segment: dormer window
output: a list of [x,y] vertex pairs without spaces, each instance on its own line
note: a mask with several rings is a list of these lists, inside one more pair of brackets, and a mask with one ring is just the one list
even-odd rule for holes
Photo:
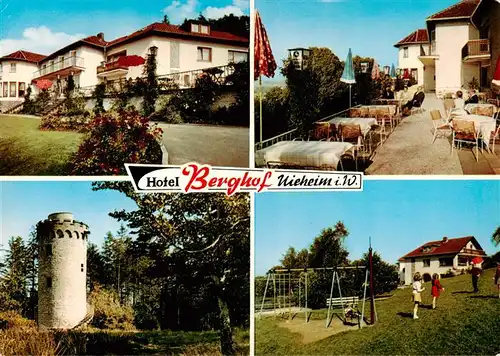
[[206,25],[200,25],[200,32],[203,34],[209,34],[209,27]]
[[193,24],[192,22],[191,27],[191,32],[196,32],[196,33],[200,32],[200,28],[199,30],[200,25],[198,24]]
[[210,29],[208,25],[201,24],[191,23],[191,32],[195,33],[208,34],[210,33]]

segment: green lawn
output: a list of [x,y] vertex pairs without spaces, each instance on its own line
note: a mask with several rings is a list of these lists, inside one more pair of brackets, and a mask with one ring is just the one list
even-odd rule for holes
[[[358,355],[433,354],[494,355],[500,353],[500,300],[492,279],[494,270],[487,270],[480,280],[480,292],[476,294],[470,293],[472,288],[469,274],[441,280],[446,290],[438,300],[438,308],[434,310],[424,307],[420,308],[418,320],[412,320],[411,288],[396,291],[391,298],[375,302],[379,321],[373,326],[334,335],[313,343],[303,344],[301,334],[294,334],[284,328],[277,326],[278,322],[271,317],[256,319],[256,355],[340,355],[353,354]],[[423,303],[427,306],[431,305],[430,284],[426,282],[423,294]]]
[[0,175],[67,175],[70,173],[69,160],[71,155],[76,152],[83,136],[79,133],[71,132],[39,131],[38,127],[40,122],[39,119],[19,116],[0,115]]

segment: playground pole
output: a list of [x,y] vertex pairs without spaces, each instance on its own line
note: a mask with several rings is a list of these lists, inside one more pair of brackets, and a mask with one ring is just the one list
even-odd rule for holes
[[307,308],[308,308],[307,302],[308,298],[308,273],[306,270],[305,275],[305,318],[306,324],[308,321],[308,312]]
[[273,300],[274,314],[274,319],[276,319],[276,275],[277,274],[273,273],[273,287],[274,296]]
[[370,283],[370,287],[371,307],[371,311],[370,316],[371,320],[371,324],[374,324],[376,320],[375,315],[374,285],[373,276],[373,260],[371,242],[371,237],[370,240],[369,255]]
[[330,317],[331,301],[333,294],[334,285],[335,281],[335,277],[337,272],[334,270],[333,272],[332,279],[330,297],[329,299],[330,301],[328,305],[328,308],[326,324],[326,328],[328,328],[330,323]]
[[263,307],[264,307],[265,299],[269,283],[269,282],[271,275],[269,274],[267,279],[265,288],[264,295],[262,301],[260,312],[260,313],[259,317],[260,316],[262,315]]
[[365,279],[363,287],[363,302],[362,307],[361,324],[361,328],[362,326],[363,321],[364,323],[365,309],[366,293],[368,281],[368,277],[369,271],[367,270],[365,274]]
[[293,319],[292,318],[291,309],[291,272],[289,275],[289,286],[288,290],[289,298],[289,320]]

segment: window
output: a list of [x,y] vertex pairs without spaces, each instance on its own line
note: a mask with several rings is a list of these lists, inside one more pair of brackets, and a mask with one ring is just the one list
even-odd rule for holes
[[8,97],[8,82],[3,82],[3,97]]
[[458,265],[461,266],[467,266],[468,262],[468,258],[464,257],[459,257],[458,260]]
[[46,277],[46,284],[47,288],[52,288],[52,278],[50,277]]
[[403,50],[403,58],[408,58],[409,54],[408,56],[408,47],[404,47]]
[[199,25],[197,24],[191,24],[191,32],[198,32],[196,33],[200,32],[199,27]]
[[127,51],[125,50],[109,55],[107,58],[107,62],[114,62],[118,60],[119,58],[127,55]]
[[17,91],[17,83],[15,82],[10,82],[10,97],[16,97]]
[[11,63],[10,68],[10,73],[16,73],[16,63]]
[[58,238],[63,238],[64,236],[63,232],[60,230],[58,230],[56,231]]
[[0,65],[0,74],[3,73],[3,66],[1,62]]
[[229,50],[228,53],[228,62],[231,63],[236,63],[248,61],[248,53],[246,52],[235,51]]
[[202,47],[198,47],[197,50],[197,60],[200,61],[205,61],[210,62],[212,59],[212,49],[210,48]]
[[441,267],[444,267],[453,266],[453,258],[440,258],[439,261]]
[[416,80],[418,80],[418,69],[412,69],[411,72],[412,77]]
[[209,34],[209,27],[206,25],[200,25],[200,32],[203,34]]
[[71,231],[67,230],[65,231],[67,236],[67,237],[72,238],[72,235]]
[[84,272],[84,265],[82,262],[81,267],[81,272]]
[[426,267],[430,267],[430,259],[424,259],[423,262],[423,266]]
[[45,245],[46,249],[46,255],[47,257],[51,257],[53,255],[52,244],[47,244]]
[[26,83],[22,82],[19,82],[18,91],[18,96],[20,97],[24,97],[26,89]]

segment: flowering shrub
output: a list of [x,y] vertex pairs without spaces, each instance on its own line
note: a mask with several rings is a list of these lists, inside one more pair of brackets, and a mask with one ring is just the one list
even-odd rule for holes
[[87,136],[73,159],[73,174],[80,175],[125,175],[124,163],[148,163],[157,164],[161,163],[162,153],[158,142],[162,133],[161,128],[151,127],[147,118],[142,117],[136,112],[128,112],[122,111],[117,114],[107,113],[97,117],[89,123]]
[[88,123],[92,120],[92,116],[89,112],[85,112],[85,113],[81,115],[71,116],[64,116],[57,114],[51,114],[43,116],[40,121],[40,130],[49,131],[49,130],[60,131],[72,131],[85,132],[87,128]]

